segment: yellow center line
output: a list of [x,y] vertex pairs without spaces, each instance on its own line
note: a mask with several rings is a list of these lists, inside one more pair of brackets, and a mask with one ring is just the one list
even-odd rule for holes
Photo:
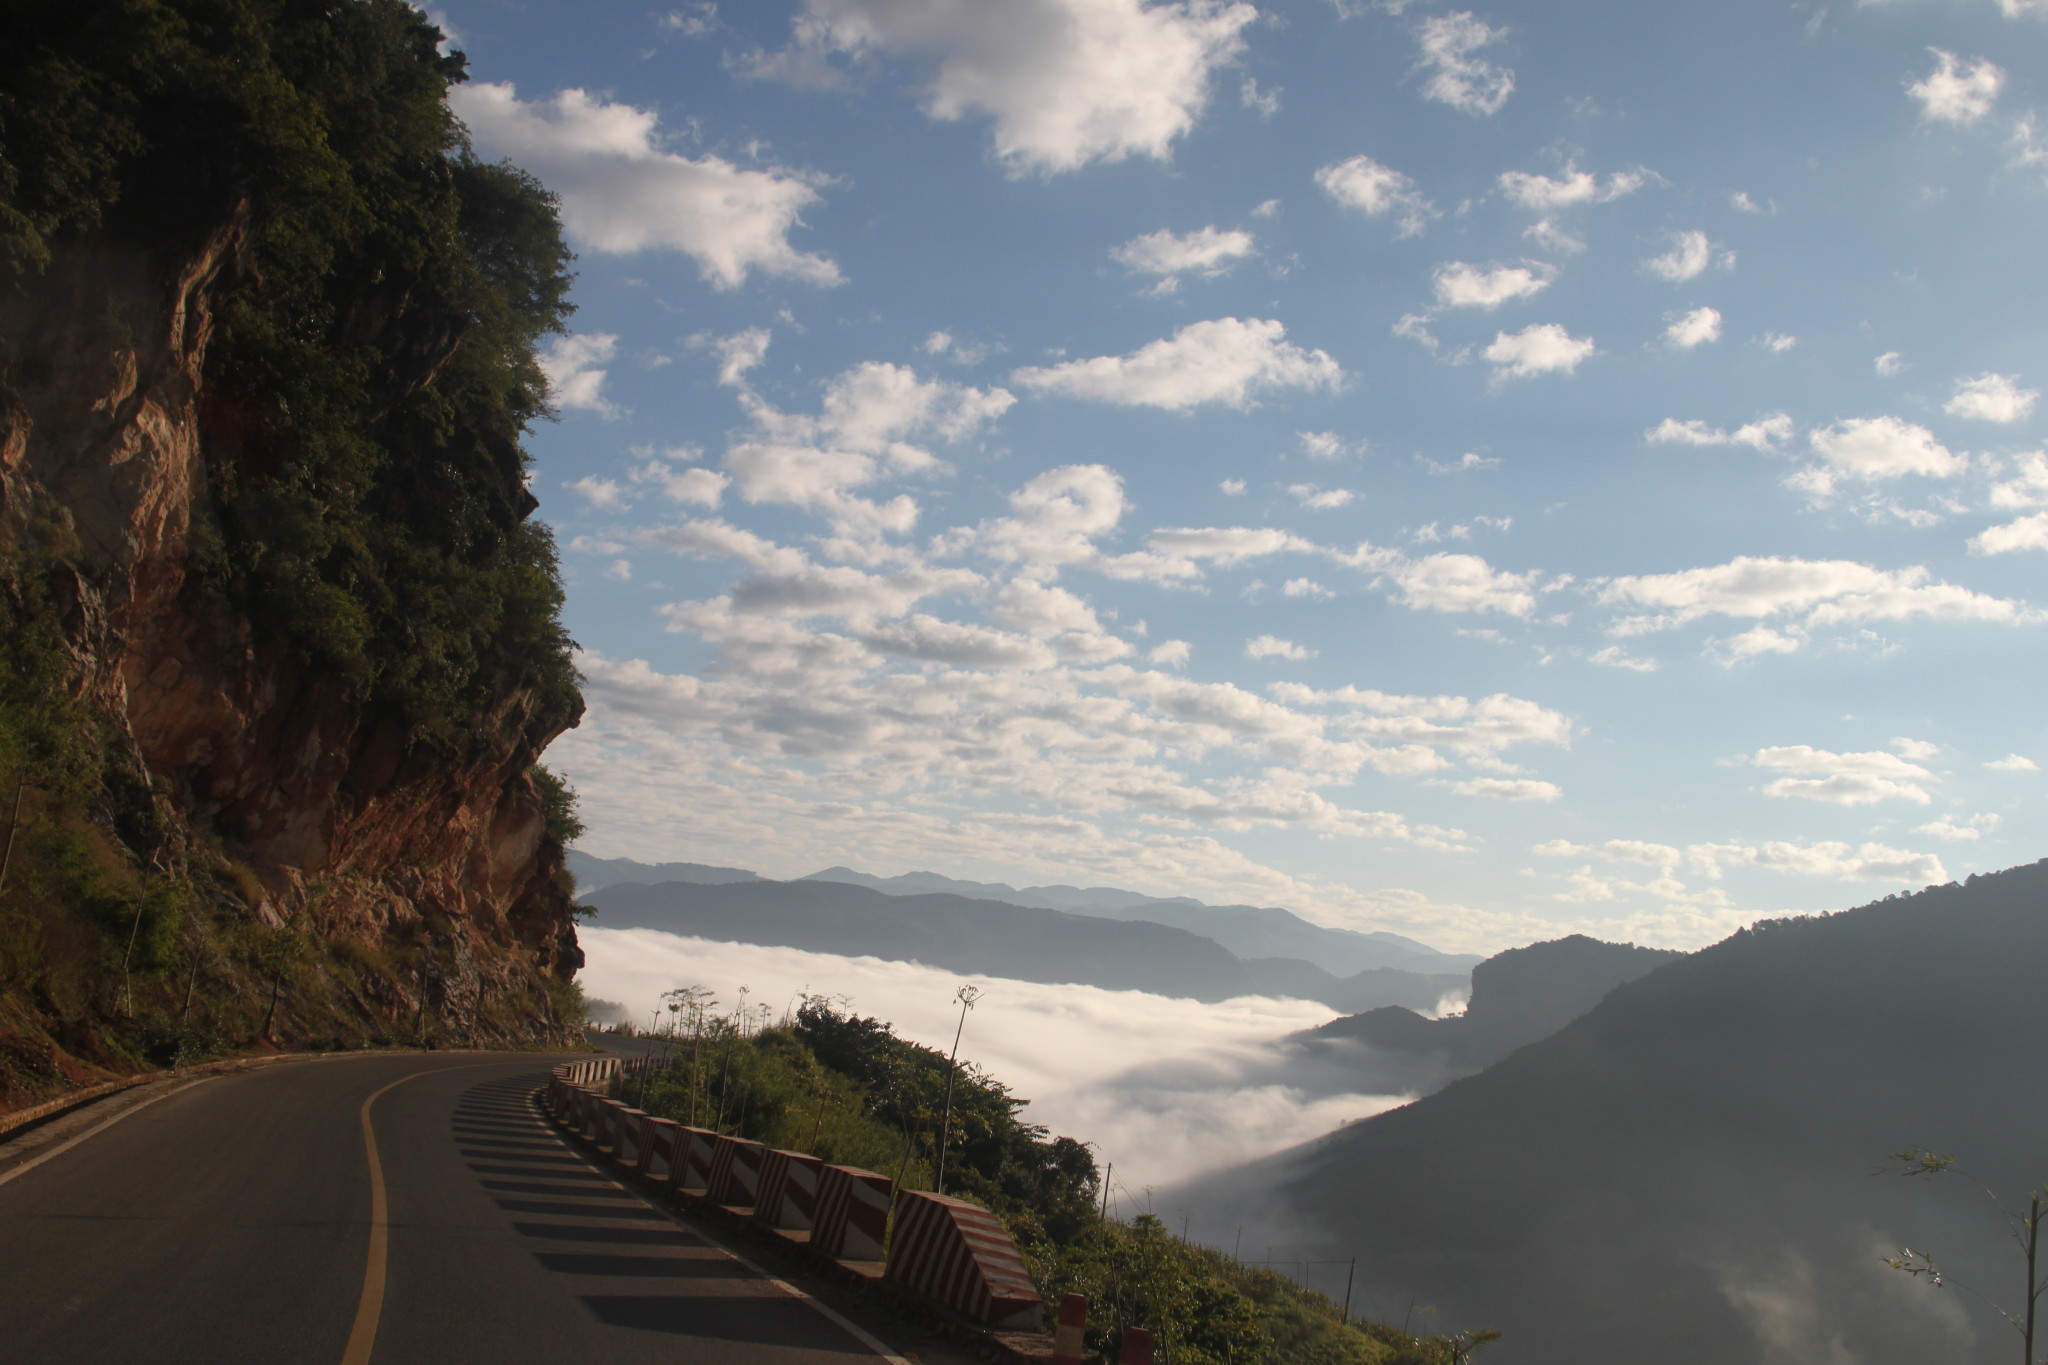
[[352,1328],[342,1358],[342,1365],[369,1365],[379,1326],[386,1285],[389,1238],[389,1215],[388,1198],[372,1122],[372,1106],[383,1094],[420,1076],[477,1068],[478,1064],[466,1066],[423,1070],[409,1074],[378,1089],[366,1098],[360,1109],[360,1122],[365,1146],[371,1189],[371,1212],[368,1250],[363,1284]]

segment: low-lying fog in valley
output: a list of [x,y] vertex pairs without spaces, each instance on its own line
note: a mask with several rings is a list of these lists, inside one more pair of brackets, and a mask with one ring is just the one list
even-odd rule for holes
[[1116,1163],[1112,1201],[1142,1209],[1148,1186],[1161,1187],[1261,1157],[1403,1103],[1409,1095],[1355,1093],[1359,1075],[1327,1054],[1307,1056],[1280,1043],[1286,1035],[1327,1023],[1335,1012],[1321,1005],[1290,999],[1242,997],[1216,1004],[1086,986],[974,977],[917,964],[687,938],[646,929],[612,930],[586,925],[579,934],[589,960],[580,978],[590,996],[623,1003],[644,1029],[663,991],[690,984],[706,985],[729,1011],[744,984],[750,1005],[766,1003],[779,1015],[802,993],[828,995],[854,1011],[888,1020],[906,1038],[949,1049],[959,1014],[952,993],[969,979],[986,991],[966,1023],[960,1053],[1030,1101],[1024,1118],[1093,1145],[1099,1161]]

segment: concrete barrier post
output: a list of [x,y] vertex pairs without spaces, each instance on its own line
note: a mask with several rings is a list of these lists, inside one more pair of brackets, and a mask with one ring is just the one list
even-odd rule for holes
[[1119,1365],[1152,1365],[1155,1348],[1154,1334],[1148,1329],[1132,1327],[1123,1330],[1119,1356]]
[[[642,1119],[642,1134],[633,1169],[640,1175],[669,1182],[677,1167],[676,1147],[681,1125],[672,1120],[649,1116]],[[657,1158],[663,1166],[659,1173],[654,1169]]]
[[754,1220],[770,1229],[792,1236],[794,1240],[807,1241],[814,1229],[818,1194],[819,1176],[824,1164],[820,1159],[806,1154],[770,1148],[763,1154],[760,1181],[755,1201]]
[[1040,1325],[1044,1304],[1006,1228],[992,1214],[964,1201],[929,1193],[905,1191],[900,1193],[884,1279],[927,1301],[962,1314],[984,1326],[1010,1330],[1033,1330]]
[[709,1130],[685,1127],[682,1131],[683,1153],[675,1169],[675,1174],[671,1182],[673,1187],[686,1194],[701,1196],[708,1195],[713,1159],[718,1139],[716,1134]]
[[1061,1301],[1054,1338],[1052,1365],[1081,1365],[1085,1348],[1084,1342],[1088,1303],[1086,1296],[1069,1292]]
[[762,1158],[767,1149],[762,1144],[734,1137],[721,1136],[716,1139],[706,1197],[713,1203],[729,1209],[745,1210],[750,1216],[757,1196]]
[[888,1177],[849,1166],[829,1165],[821,1170],[818,1203],[811,1246],[829,1256],[846,1261],[878,1262],[884,1258],[893,1185]]

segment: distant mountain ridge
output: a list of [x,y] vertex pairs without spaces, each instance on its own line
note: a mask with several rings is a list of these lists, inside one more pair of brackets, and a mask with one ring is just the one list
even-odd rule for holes
[[[1318,926],[1284,909],[1246,905],[1212,906],[1190,897],[1154,897],[1117,888],[1056,885],[1018,888],[1006,884],[973,882],[921,871],[883,878],[837,865],[795,880],[858,886],[891,896],[943,894],[1115,920],[1142,920],[1178,928],[1216,942],[1241,960],[1288,959],[1311,965],[1326,977],[1293,973],[1297,985],[1323,993],[1337,992],[1349,1004],[1368,997],[1355,990],[1344,992],[1340,984],[1362,972],[1391,970],[1429,976],[1463,974],[1483,959],[1477,955],[1444,953],[1416,940],[1388,932],[1360,932]],[[623,884],[655,885],[664,882],[727,884],[767,880],[750,871],[691,863],[642,864],[629,859],[599,859],[572,849],[567,863],[583,893]],[[1264,975],[1272,980],[1288,976],[1288,968],[1275,968]],[[1431,1008],[1437,997],[1414,1007]],[[1324,993],[1310,996],[1333,1004]]]
[[614,883],[584,896],[604,928],[651,928],[687,936],[923,963],[981,975],[1137,990],[1211,1001],[1242,995],[1286,996],[1319,1002],[1342,1014],[1392,1005],[1428,1012],[1466,992],[1469,974],[1456,970],[1427,974],[1375,966],[1342,979],[1305,960],[1278,958],[1241,960],[1210,938],[1149,920],[1078,914],[942,893],[893,894],[834,880]]

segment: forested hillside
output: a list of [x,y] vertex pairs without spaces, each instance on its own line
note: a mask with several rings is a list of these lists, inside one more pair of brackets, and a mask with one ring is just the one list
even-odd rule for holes
[[[1296,1255],[1356,1255],[1370,1302],[1430,1302],[1452,1323],[1483,1321],[1508,1333],[1500,1359],[1553,1365],[1639,1356],[1676,1365],[1858,1361],[1878,1364],[2005,1362],[2019,1351],[2012,1329],[1961,1286],[2010,1306],[2023,1303],[2024,1266],[1986,1194],[1963,1177],[1901,1180],[1893,1155],[1914,1146],[1949,1155],[2008,1204],[2048,1181],[2048,998],[2039,976],[2048,955],[2048,861],[1827,915],[1766,922],[1620,986],[1576,1022],[1435,1094],[1339,1131],[1312,1146],[1173,1196],[1213,1221],[1233,1206]],[[1943,1290],[1885,1268],[1905,1247],[1935,1255],[1948,1283]]]

